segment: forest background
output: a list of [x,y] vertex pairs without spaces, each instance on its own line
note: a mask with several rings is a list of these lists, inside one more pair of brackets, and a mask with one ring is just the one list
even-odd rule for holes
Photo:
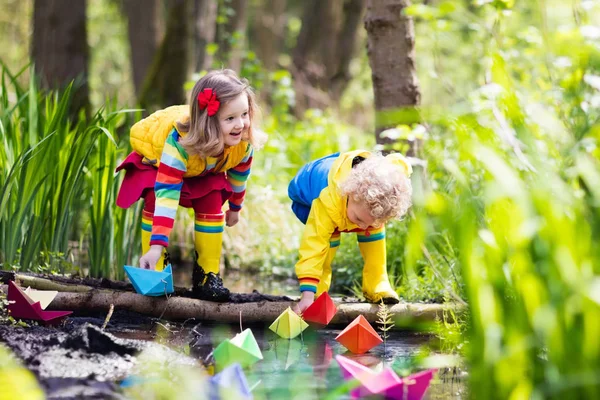
[[[452,301],[469,305],[455,342],[470,364],[470,390],[475,398],[596,398],[600,393],[600,189],[600,106],[600,5],[594,0],[559,1],[465,0],[456,1],[354,0],[337,1],[251,0],[148,0],[30,1],[4,0],[0,2],[0,46],[3,50],[0,107],[0,257],[2,268],[122,278],[122,264],[135,263],[139,254],[139,209],[121,210],[113,205],[120,178],[113,170],[128,152],[128,128],[146,112],[186,100],[186,91],[206,69],[225,67],[233,68],[255,85],[263,111],[262,129],[270,135],[268,145],[256,156],[241,224],[228,230],[224,253],[225,267],[292,277],[302,227],[290,211],[286,184],[302,164],[325,154],[361,147],[398,150],[411,156],[414,166],[414,206],[409,217],[388,227],[388,267],[402,297],[409,301]],[[334,263],[336,291],[347,292],[360,281],[361,259],[352,237],[347,237]],[[192,260],[190,216],[181,210],[174,233],[175,260]]]

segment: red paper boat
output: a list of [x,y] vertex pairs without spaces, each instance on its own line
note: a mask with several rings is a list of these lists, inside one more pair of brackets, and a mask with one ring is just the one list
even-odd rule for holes
[[318,326],[327,326],[336,313],[337,309],[333,301],[327,292],[323,292],[302,314],[302,316],[305,321]]
[[8,302],[9,300],[8,310],[12,317],[20,319],[29,319],[41,321],[47,324],[51,325],[59,323],[66,316],[73,313],[70,311],[46,311],[42,309],[40,302],[35,302],[24,293],[23,290],[12,281],[9,281],[8,294]]
[[356,319],[349,324],[343,331],[342,330],[335,339],[353,353],[358,354],[364,353],[383,342],[381,338],[365,318],[360,314]]

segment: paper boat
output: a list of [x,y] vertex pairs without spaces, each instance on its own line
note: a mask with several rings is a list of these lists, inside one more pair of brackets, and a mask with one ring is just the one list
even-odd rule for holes
[[360,314],[356,319],[349,324],[343,331],[338,334],[336,340],[353,353],[358,354],[364,353],[383,342],[381,338],[365,318]]
[[435,372],[434,369],[423,371],[401,379],[391,368],[387,367],[380,372],[376,372],[358,363],[343,356],[337,355],[336,359],[341,368],[342,374],[345,380],[357,379],[362,385],[351,392],[352,398],[359,398],[373,396],[380,396],[388,399],[411,400],[421,400],[425,393]]
[[171,265],[169,264],[164,270],[160,271],[143,269],[131,266],[124,266],[125,271],[129,279],[133,285],[137,293],[149,296],[160,296],[172,293],[174,292],[173,278]]
[[32,288],[28,287],[23,291],[29,298],[35,302],[40,302],[41,307],[45,310],[58,294],[58,291],[49,291],[30,289]]
[[220,343],[214,351],[213,356],[215,360],[215,366],[217,371],[220,371],[229,365],[235,363],[239,363],[244,368],[249,366],[264,358],[250,329],[245,329],[244,331],[238,334],[233,339],[227,339]]
[[[9,281],[8,292],[7,298],[10,303],[8,309],[12,317],[20,319],[29,319],[41,321],[50,325],[59,323],[66,316],[73,313],[70,311],[45,311],[40,302],[32,299],[18,286],[13,281]],[[41,295],[44,299],[47,300],[47,296]],[[55,294],[52,299],[57,295]]]
[[308,327],[308,324],[293,311],[288,307],[271,325],[269,329],[276,333],[280,336],[287,339],[291,339],[297,336]]
[[307,322],[320,326],[327,326],[337,312],[337,309],[333,301],[327,292],[323,292],[302,314],[302,318]]
[[253,398],[246,377],[240,364],[235,362],[227,367],[210,379],[210,400],[229,399],[235,399],[244,400]]

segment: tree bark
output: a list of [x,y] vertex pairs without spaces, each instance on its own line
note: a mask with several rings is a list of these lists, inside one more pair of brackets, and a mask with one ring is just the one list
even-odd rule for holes
[[89,115],[89,88],[88,84],[89,66],[89,51],[87,41],[86,16],[86,1],[56,0],[35,0],[34,6],[33,23],[32,56],[35,63],[36,72],[40,75],[43,87],[51,89],[64,89],[71,81],[75,80],[70,111],[71,116],[75,117],[83,107]]
[[[418,122],[419,118],[416,108],[420,101],[420,90],[415,68],[414,38],[414,26],[411,18],[403,14],[403,10],[410,5],[410,0],[368,0],[365,21],[365,27],[368,35],[367,48],[371,68],[375,100],[376,118],[376,125],[375,130],[377,143],[389,147],[394,144],[395,140],[381,137],[381,132],[401,124],[410,124]],[[416,156],[419,146],[415,140],[407,143],[408,148],[406,152],[409,156]]]
[[166,33],[161,45],[155,57],[150,71],[145,80],[140,100],[141,106],[150,111],[156,108],[185,103],[185,97],[184,84],[188,75],[188,44],[190,28],[188,23],[191,9],[191,0],[171,0],[168,15]]
[[131,55],[132,73],[136,95],[139,97],[142,91],[144,80],[151,66],[162,36],[159,22],[160,8],[160,0],[122,0],[122,8],[127,17],[128,23],[128,35],[131,51]]
[[285,26],[287,22],[287,17],[285,12],[286,0],[273,0],[263,2],[261,7],[257,10],[253,27],[250,37],[250,46],[256,52],[257,56],[267,71],[272,71],[276,69],[278,64],[278,57],[283,47],[284,39]]
[[226,23],[219,27],[219,35],[218,42],[219,46],[218,53],[220,61],[227,67],[239,73],[241,68],[243,53],[246,43],[248,0],[231,0],[230,6],[232,11]]
[[293,54],[293,69],[294,83],[296,94],[296,115],[301,115],[305,109],[314,107],[323,108],[331,104],[332,100],[338,100],[349,79],[348,69],[355,45],[358,24],[364,7],[364,0],[330,1],[310,0],[305,3],[305,8],[302,20],[302,25]]
[[363,18],[366,2],[365,0],[347,0],[344,5],[344,23],[340,32],[336,47],[337,61],[337,67],[330,79],[330,93],[333,101],[337,103],[341,97],[351,78],[349,69],[350,63],[356,52],[358,36],[358,28]]
[[207,53],[207,46],[215,41],[217,9],[218,2],[213,0],[195,0],[194,7],[194,17],[195,21],[194,26],[194,41],[193,45],[194,49],[193,53],[195,56],[193,62],[193,70],[197,72],[210,69],[213,61],[213,55]]

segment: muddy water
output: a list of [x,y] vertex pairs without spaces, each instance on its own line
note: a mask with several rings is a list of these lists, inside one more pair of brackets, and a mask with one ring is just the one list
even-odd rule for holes
[[[289,399],[293,398],[310,399],[345,399],[350,398],[347,393],[334,393],[344,382],[334,355],[341,354],[369,367],[377,370],[385,366],[391,366],[395,369],[409,368],[416,354],[425,347],[431,338],[427,335],[405,334],[398,332],[392,332],[386,342],[386,346],[381,345],[363,355],[352,355],[334,339],[340,330],[306,330],[302,337],[290,340],[280,338],[266,328],[265,326],[242,326],[242,329],[251,328],[262,352],[264,358],[246,371],[246,377],[256,399]],[[226,326],[194,325],[189,323],[184,326],[160,326],[156,329],[122,331],[115,334],[121,338],[157,341],[179,351],[188,352],[193,357],[202,360],[210,359],[213,348],[226,338],[230,338],[241,331],[239,326]],[[449,368],[440,370],[427,393],[426,399],[457,399],[466,398],[464,391],[464,383],[459,370]]]
[[[116,313],[104,332],[100,328],[104,318],[100,316],[77,316],[70,318],[63,326],[56,328],[33,326],[28,328],[0,325],[0,341],[6,344],[28,369],[34,372],[49,398],[83,398],[124,399],[120,383],[130,375],[137,375],[137,371],[146,363],[144,356],[167,366],[169,370],[180,368],[199,371],[211,367],[213,349],[223,340],[232,337],[241,330],[239,326],[215,326],[190,320],[178,324],[153,320],[130,313]],[[350,354],[334,339],[340,330],[306,330],[302,336],[292,340],[281,339],[264,326],[241,326],[252,330],[264,357],[245,372],[256,399],[339,399],[349,398],[347,392],[339,391],[343,381],[334,355],[342,354],[374,369],[387,365],[397,369],[410,368],[415,354],[432,340],[429,336],[391,332],[385,347],[381,345],[367,353],[359,356]],[[426,399],[464,399],[464,384],[455,370],[441,369],[430,387]],[[201,384],[199,390],[206,390]]]
[[[104,315],[77,315],[68,319],[66,323],[57,328],[34,326],[27,328],[0,325],[0,342],[4,342],[27,367],[34,372],[49,398],[78,398],[125,399],[120,383],[146,363],[144,356],[150,354],[150,358],[172,368],[211,369],[212,350],[225,339],[232,337],[242,329],[251,328],[262,352],[264,359],[245,371],[255,399],[349,399],[347,391],[341,390],[343,380],[335,356],[342,354],[374,369],[390,366],[397,370],[405,369],[414,371],[412,364],[415,358],[433,339],[428,335],[391,332],[385,347],[381,345],[361,356],[349,354],[335,339],[340,330],[306,330],[302,337],[291,340],[279,338],[265,326],[217,326],[192,320],[176,323],[161,321],[117,310],[104,331],[99,328],[104,322]],[[225,284],[234,292],[251,292],[254,288],[261,292],[279,295],[297,295],[297,281],[290,279],[263,279],[242,275],[233,270],[224,275]],[[428,390],[426,399],[457,399],[466,398],[463,373],[452,368],[441,368]],[[189,287],[191,268],[176,268],[174,272],[175,285]]]

